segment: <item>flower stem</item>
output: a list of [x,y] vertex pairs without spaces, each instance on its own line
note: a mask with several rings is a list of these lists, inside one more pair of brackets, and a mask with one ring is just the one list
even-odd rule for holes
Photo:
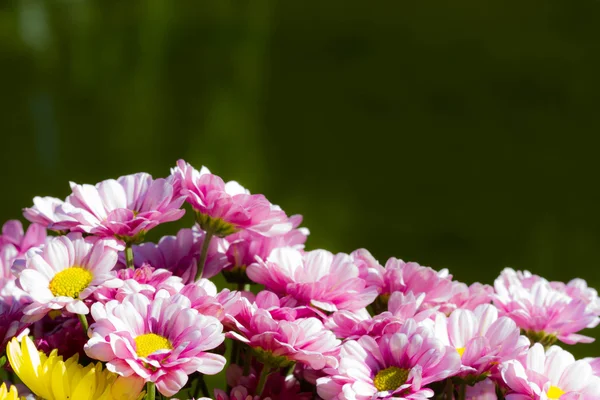
[[269,374],[271,373],[271,367],[268,365],[263,365],[263,366],[259,380],[256,390],[255,395],[259,397],[261,397]]
[[454,398],[454,386],[452,380],[448,378],[447,380],[446,389],[446,400],[453,400]]
[[248,350],[244,352],[244,361],[243,372],[243,376],[248,376],[250,372],[252,361],[253,356],[252,352],[248,349],[245,350]]
[[88,332],[87,334],[88,330],[89,327],[86,316],[82,314],[77,314],[83,329],[86,336],[87,338]]
[[210,242],[214,234],[213,230],[207,230],[204,238],[201,251],[200,258],[198,262],[197,270],[195,278],[195,281],[198,281],[202,276],[203,271],[206,261],[208,253]]
[[208,388],[204,379],[204,374],[199,373],[198,376],[197,381],[198,385],[196,391],[195,398],[198,398],[202,396],[205,397],[210,397]]
[[156,396],[155,389],[155,383],[153,382],[147,382],[146,387],[146,394],[145,399],[148,400],[155,400]]
[[125,251],[127,267],[133,269],[134,269],[134,258],[133,251],[132,247],[130,243],[128,243],[127,242]]
[[461,400],[465,400],[466,398],[466,384],[462,383],[459,387],[459,394],[458,399]]

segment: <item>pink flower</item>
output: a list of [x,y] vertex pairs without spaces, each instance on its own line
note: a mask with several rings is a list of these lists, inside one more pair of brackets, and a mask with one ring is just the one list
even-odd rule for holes
[[123,376],[138,375],[147,382],[155,382],[159,392],[166,396],[173,396],[187,383],[188,375],[196,371],[206,374],[212,375],[222,371],[226,361],[222,356],[206,352],[219,346],[224,340],[221,323],[215,318],[202,315],[190,307],[190,302],[186,297],[179,295],[151,300],[139,293],[126,297],[123,302],[111,301],[106,304],[95,303],[92,307],[92,316],[96,322],[90,326],[91,338],[83,349],[89,357],[108,363],[106,368]]
[[388,332],[392,331],[409,319],[413,319],[418,322],[433,317],[437,312],[433,309],[419,311],[421,304],[425,297],[425,293],[416,298],[411,291],[406,295],[400,292],[394,292],[389,299],[388,307],[389,311],[386,311],[373,317],[370,316],[365,308],[356,312],[343,310],[333,313],[326,321],[325,326],[333,331],[337,337],[356,340],[365,335],[377,338]]
[[292,224],[293,229],[286,233],[279,235],[268,237],[247,230],[243,230],[228,236],[226,240],[227,244],[226,256],[227,260],[223,273],[228,281],[234,283],[251,283],[246,274],[246,268],[257,261],[257,257],[261,259],[267,259],[271,252],[275,249],[281,247],[292,247],[298,250],[303,250],[309,231],[305,228],[298,228],[303,219],[300,215],[293,215],[289,220]]
[[[181,229],[176,236],[166,236],[161,238],[158,244],[147,242],[133,248],[135,265],[140,266],[147,262],[155,268],[163,268],[182,278],[184,283],[193,283],[195,277],[201,249],[206,234],[195,226],[193,229]],[[203,277],[208,279],[218,274],[226,264],[227,260],[224,252],[226,244],[224,239],[213,238],[209,246],[206,262],[203,271]]]
[[46,231],[44,227],[38,224],[31,224],[28,228],[25,234],[20,220],[10,220],[5,223],[2,228],[2,235],[0,235],[0,279],[5,278],[14,278],[11,269],[14,261],[19,258],[23,258],[24,254],[30,249],[42,245],[46,238]]
[[68,230],[88,233],[102,237],[115,237],[127,241],[137,241],[148,231],[162,223],[178,220],[186,212],[180,208],[186,199],[181,196],[176,196],[170,179],[154,179],[147,173],[138,173],[132,175],[122,176],[116,180],[111,179],[100,182],[94,186],[86,184],[82,185],[71,183],[72,194],[68,196],[64,203],[56,207],[54,214],[55,221],[49,225],[49,229]]
[[453,311],[459,308],[473,310],[478,306],[484,304],[488,304],[491,302],[494,292],[494,288],[477,282],[468,287],[465,283],[454,281],[452,283],[452,297],[444,304],[440,307],[440,311],[449,314]]
[[266,289],[270,290],[282,296],[287,295],[302,304],[309,305],[331,312],[341,310],[357,310],[365,307],[377,297],[377,288],[373,286],[367,286],[365,280],[360,277],[360,270],[350,255],[340,253],[336,255],[324,250],[319,250],[303,253],[295,249],[287,247],[274,249],[266,260],[250,265],[247,269],[247,276],[255,282],[265,285]]
[[496,392],[496,384],[490,379],[486,379],[482,381],[477,383],[473,386],[466,386],[466,400],[498,400]]
[[192,308],[204,315],[212,316],[221,321],[228,315],[233,316],[237,315],[243,307],[240,292],[224,289],[217,294],[217,288],[213,282],[205,279],[201,279],[198,281],[187,285],[179,292],[190,300]]
[[498,317],[498,310],[493,305],[486,304],[476,307],[474,311],[462,309],[456,310],[448,317],[440,313],[436,316],[435,328],[437,337],[445,344],[454,348],[461,357],[461,376],[478,378],[482,375],[490,372],[494,366],[501,362],[516,358],[526,352],[530,344],[529,340],[524,336],[520,336],[520,330],[514,321],[507,317]]
[[529,350],[526,356],[518,360],[507,361],[500,366],[502,377],[509,389],[506,400],[539,400],[558,399],[597,400],[600,392],[600,377],[594,376],[591,365],[583,360],[576,361],[570,353],[557,346],[553,346],[545,353],[541,344],[536,343]]
[[34,206],[30,208],[23,209],[23,214],[26,219],[33,223],[36,223],[46,227],[49,227],[59,222],[59,221],[76,223],[76,220],[67,216],[61,215],[57,215],[57,211],[65,202],[55,197],[41,197],[37,196],[33,198]]
[[435,338],[433,330],[426,326],[418,325],[414,320],[408,320],[398,332],[385,335],[378,339],[367,336],[361,337],[358,341],[350,340],[343,344],[339,356],[339,367],[325,370],[330,376],[317,379],[317,393],[324,399],[347,399],[366,400],[376,398],[385,399],[389,398],[404,399],[426,399],[433,396],[434,392],[426,386],[458,373],[460,366],[460,357],[454,348],[445,345]]
[[[63,356],[63,359],[67,359],[76,354],[83,356],[83,347],[88,339],[84,331],[78,318],[70,315],[66,317],[60,316],[56,318],[41,321],[36,324],[33,329],[35,336],[34,343],[37,349],[47,354],[56,349],[59,355]],[[44,326],[40,326],[42,321]],[[41,327],[40,332],[37,329]]]
[[3,353],[9,340],[24,333],[29,324],[22,320],[24,308],[31,303],[31,298],[24,292],[15,285],[15,279],[0,279],[0,322],[0,354]]
[[583,329],[597,326],[600,320],[595,312],[589,307],[587,302],[579,297],[572,298],[565,291],[554,289],[548,281],[540,277],[532,275],[526,271],[522,273],[506,268],[495,282],[496,295],[494,297],[494,303],[502,313],[515,321],[520,328],[526,331],[528,336],[536,340],[543,340],[551,345],[557,338],[563,342],[569,344],[580,342],[588,343],[593,342],[593,338],[574,333]]
[[292,227],[286,215],[279,207],[272,204],[262,195],[252,195],[234,180],[226,183],[219,177],[210,173],[206,167],[202,167],[199,172],[183,160],[179,160],[176,167],[172,169],[172,174],[176,187],[187,199],[197,213],[197,221],[205,231],[209,231],[220,237],[224,237],[241,230],[250,230],[265,236],[279,235],[289,231]]
[[416,296],[425,293],[425,298],[421,307],[428,308],[444,305],[452,296],[452,290],[453,284],[447,270],[436,271],[428,267],[424,267],[414,262],[405,262],[399,259],[391,258],[387,262],[384,268],[377,265],[373,266],[369,271],[368,283],[377,287],[379,291],[380,295],[375,305],[379,309],[384,310],[390,295],[397,291],[404,293],[412,292]]
[[23,265],[15,265],[13,272],[17,275],[20,287],[32,298],[33,302],[25,308],[26,320],[32,322],[41,319],[49,310],[59,310],[64,308],[71,313],[80,314],[86,314],[90,311],[84,301],[101,285],[110,286],[116,283],[111,272],[116,263],[118,256],[117,246],[114,240],[105,240],[90,238],[84,239],[80,233],[73,233],[66,236],[54,237],[49,237],[42,248],[34,248],[27,253]]
[[150,299],[153,299],[160,290],[164,291],[170,295],[180,292],[184,285],[181,278],[174,276],[170,271],[163,269],[156,269],[151,267],[147,264],[144,264],[138,268],[134,269],[129,268],[113,271],[117,279],[110,281],[109,286],[101,285],[94,293],[94,298],[98,301],[105,303],[111,300],[117,300],[121,301],[130,294],[139,293],[143,294]]
[[600,315],[600,299],[596,290],[588,286],[586,281],[582,279],[576,278],[565,284],[562,282],[558,282],[554,281],[549,283],[553,289],[559,290],[574,299],[578,299],[584,301],[587,305],[588,310],[596,315]]
[[231,338],[242,342],[253,348],[256,359],[272,367],[280,367],[287,366],[296,361],[308,365],[315,370],[338,365],[335,357],[340,341],[336,339],[332,332],[325,329],[321,321],[312,317],[293,320],[276,320],[268,310],[260,308],[256,303],[251,304],[243,298],[243,307],[235,317],[227,316],[235,332],[230,332],[226,335]]
[[297,379],[292,375],[284,376],[277,372],[271,373],[268,377],[261,396],[252,395],[256,390],[259,378],[254,368],[251,368],[248,375],[244,376],[242,369],[240,366],[231,363],[226,372],[227,381],[227,385],[232,388],[228,393],[218,389],[215,390],[215,400],[247,400],[272,399],[309,400],[313,398],[313,394],[309,392],[305,393],[300,393],[300,385]]

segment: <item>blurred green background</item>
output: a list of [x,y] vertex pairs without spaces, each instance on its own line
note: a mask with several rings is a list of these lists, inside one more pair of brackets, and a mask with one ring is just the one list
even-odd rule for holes
[[[263,193],[290,213],[302,213],[311,232],[308,247],[348,252],[365,246],[383,262],[391,255],[437,268],[448,267],[459,280],[491,282],[504,266],[527,269],[556,281],[580,277],[599,288],[600,225],[598,175],[600,72],[600,2],[593,0],[563,1],[542,0],[483,2],[478,0],[365,2],[361,1],[205,1],[8,0],[0,4],[0,112],[2,191],[0,219],[17,218],[35,195],[67,196],[69,180],[86,184],[143,170],[163,177],[180,157],[199,167],[203,164],[227,180],[236,179],[255,193]],[[600,355],[600,345],[590,345],[575,351],[580,355]],[[176,223],[160,233],[175,232]],[[190,215],[178,226],[191,224]]]

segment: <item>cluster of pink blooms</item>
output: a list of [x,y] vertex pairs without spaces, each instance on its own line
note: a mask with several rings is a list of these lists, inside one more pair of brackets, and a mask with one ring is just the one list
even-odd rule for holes
[[[88,362],[102,362],[110,372],[143,380],[161,398],[238,400],[281,399],[432,399],[585,400],[600,399],[600,358],[577,360],[557,343],[589,343],[594,339],[579,333],[600,323],[600,298],[581,278],[567,283],[551,282],[527,271],[503,270],[492,286],[478,283],[469,285],[453,280],[451,273],[392,258],[383,265],[365,249],[335,254],[322,249],[307,251],[304,247],[309,231],[301,226],[301,215],[289,215],[262,195],[252,194],[235,181],[226,182],[203,166],[199,171],[181,159],[166,178],[154,179],[144,172],[88,185],[71,184],[72,193],[64,200],[37,196],[23,214],[31,223],[25,232],[19,221],[5,222],[0,239],[0,360],[11,338],[31,335],[38,349],[67,357],[76,354]],[[154,243],[145,241],[146,234],[157,225],[184,218],[185,206],[192,210],[189,227]],[[223,373],[223,385],[209,392],[204,376]],[[229,287],[220,290],[209,279],[222,274]]]

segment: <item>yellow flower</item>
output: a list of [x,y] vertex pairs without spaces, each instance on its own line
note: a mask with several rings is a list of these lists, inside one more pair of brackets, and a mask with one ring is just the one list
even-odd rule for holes
[[2,385],[0,385],[0,400],[16,400],[25,399],[23,398],[18,396],[18,394],[15,386],[11,386],[9,391],[7,388],[5,383],[2,383]]
[[62,356],[57,356],[57,350],[53,350],[48,356],[42,352],[38,352],[30,337],[24,336],[20,342],[14,337],[7,346],[7,354],[11,366],[23,383],[36,395],[46,400],[140,400],[143,396],[142,390],[144,382],[141,378],[133,377],[125,378],[104,369],[101,362],[84,367],[78,363],[78,354],[64,361]]

